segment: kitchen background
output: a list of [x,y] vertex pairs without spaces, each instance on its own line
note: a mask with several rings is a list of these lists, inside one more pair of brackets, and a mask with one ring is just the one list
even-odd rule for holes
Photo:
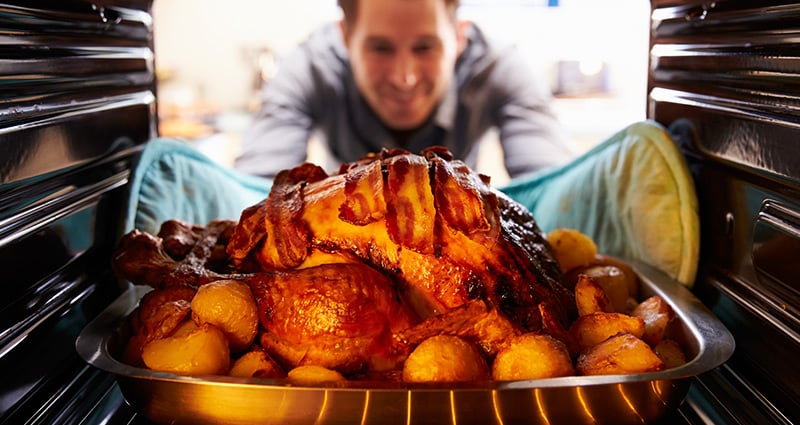
[[[174,0],[156,0],[153,9],[159,97],[160,135],[182,138],[224,165],[231,165],[238,152],[240,136],[258,105],[258,90],[280,65],[280,58],[323,22],[339,19],[341,15],[335,0]],[[556,111],[580,150],[584,151],[626,125],[645,118],[650,4],[643,0],[461,0],[460,17],[478,22],[489,34],[516,43],[542,77],[549,82],[554,94]],[[481,153],[479,170],[492,176],[494,183],[499,185],[507,180],[495,135],[490,135]],[[320,151],[313,141],[308,160],[316,161]]]

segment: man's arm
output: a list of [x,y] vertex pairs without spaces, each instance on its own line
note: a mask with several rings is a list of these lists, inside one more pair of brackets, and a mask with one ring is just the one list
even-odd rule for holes
[[499,130],[499,136],[503,148],[505,165],[510,176],[515,177],[556,165],[561,165],[574,158],[576,154],[570,140],[551,107],[552,96],[547,86],[532,69],[520,56],[519,52],[505,52],[497,61],[491,80],[496,89],[491,96],[496,111],[495,122]]
[[245,173],[267,177],[273,177],[278,171],[298,165],[306,159],[308,142],[314,122],[311,106],[314,102],[314,87],[316,83],[311,67],[310,57],[307,50],[302,48],[295,51],[281,61],[279,70],[273,78],[267,82],[262,94],[261,105],[250,126],[243,135],[241,152],[235,163],[235,168]]

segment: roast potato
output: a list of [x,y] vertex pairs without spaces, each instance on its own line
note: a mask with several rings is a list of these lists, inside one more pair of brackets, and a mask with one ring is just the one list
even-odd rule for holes
[[170,336],[174,337],[178,337],[185,336],[197,330],[199,326],[191,320],[185,320],[178,325],[174,331]]
[[659,371],[665,369],[665,364],[655,353],[648,344],[630,333],[620,333],[588,349],[579,356],[576,362],[576,371],[582,375],[594,375],[627,374]]
[[685,354],[679,344],[675,340],[669,339],[662,339],[659,343],[654,346],[653,349],[656,354],[665,364],[666,368],[672,368],[680,366],[686,363]]
[[441,382],[474,381],[485,380],[489,378],[489,368],[481,353],[474,345],[459,337],[447,335],[437,335],[424,340],[413,350],[404,363],[402,376],[404,382]]
[[660,342],[664,336],[668,326],[674,317],[674,312],[670,306],[660,296],[654,295],[641,302],[635,307],[631,313],[632,316],[641,318],[644,323],[644,332],[642,339],[653,347]]
[[228,374],[231,376],[242,377],[273,378],[281,378],[286,377],[286,373],[268,353],[259,347],[255,347],[238,358],[233,363]]
[[346,379],[342,374],[337,371],[322,366],[314,365],[302,365],[291,369],[288,373],[288,378],[294,385],[309,386],[315,386],[325,383],[345,381]]
[[527,333],[512,339],[508,347],[498,353],[492,366],[492,378],[499,381],[535,379],[574,375],[574,370],[572,360],[564,343],[546,334]]
[[192,289],[187,287],[171,287],[155,289],[144,295],[138,306],[131,315],[129,323],[132,335],[128,341],[122,355],[123,361],[129,364],[140,366],[142,363],[141,355],[143,346],[151,341],[172,335],[177,327],[183,322],[190,312],[190,301],[196,292]]
[[220,280],[200,286],[191,302],[192,318],[198,325],[206,323],[212,324],[221,329],[230,342],[230,348],[232,352],[239,352],[248,348],[253,342],[258,331],[258,311],[256,302],[248,284],[234,280]]
[[632,279],[619,267],[611,265],[593,265],[586,267],[581,267],[573,270],[573,273],[577,274],[576,278],[567,277],[567,279],[573,279],[576,283],[582,274],[591,277],[595,284],[602,288],[609,302],[609,307],[608,312],[613,312],[624,313],[628,312],[628,301],[631,296],[629,293],[630,285],[636,285],[629,282]]
[[547,233],[546,238],[552,249],[553,254],[563,273],[580,266],[586,266],[590,264],[594,261],[597,254],[597,247],[593,240],[588,236],[575,229],[562,228],[558,228]]
[[618,269],[622,273],[620,277],[625,283],[628,291],[628,298],[636,299],[638,297],[641,283],[638,276],[633,268],[626,262],[614,257],[598,253],[592,265],[595,266],[612,266]]
[[586,274],[582,274],[578,276],[574,291],[578,316],[583,316],[588,314],[600,312],[612,312],[613,309],[604,289],[595,282],[593,278]]
[[183,375],[221,375],[227,373],[230,365],[230,353],[227,339],[221,330],[213,325],[205,323],[192,330],[165,338],[152,341],[144,345],[142,352],[142,359],[147,367],[153,370],[170,372]]
[[570,326],[570,332],[573,336],[578,346],[581,351],[585,350],[604,341],[609,338],[620,333],[629,333],[640,339],[644,332],[644,321],[640,318],[620,313],[609,313],[599,312],[581,316]]

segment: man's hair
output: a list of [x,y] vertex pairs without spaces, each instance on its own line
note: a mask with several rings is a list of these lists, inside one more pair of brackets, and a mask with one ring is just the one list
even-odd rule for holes
[[[338,4],[343,12],[345,22],[349,25],[353,24],[357,15],[357,9],[359,1],[370,1],[368,0],[338,0]],[[456,14],[459,4],[459,0],[441,0],[445,2],[445,5],[453,20],[455,22],[456,18]],[[385,0],[371,0],[374,1],[387,1]]]

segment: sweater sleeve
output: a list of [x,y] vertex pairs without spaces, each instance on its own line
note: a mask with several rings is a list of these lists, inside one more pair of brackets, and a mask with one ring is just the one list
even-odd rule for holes
[[315,86],[319,84],[318,77],[313,69],[312,52],[305,46],[300,46],[280,61],[278,72],[265,86],[262,92],[261,105],[251,124],[243,135],[241,151],[235,163],[235,168],[244,173],[266,177],[273,177],[278,171],[298,165],[306,159],[308,142],[314,125],[314,116],[313,105],[317,102]]
[[494,86],[489,99],[495,112],[494,120],[499,132],[500,140],[503,148],[505,165],[510,176],[515,177],[557,165],[562,165],[575,157],[575,150],[551,107],[552,96],[543,81],[517,52],[510,48],[498,55],[489,83]]

